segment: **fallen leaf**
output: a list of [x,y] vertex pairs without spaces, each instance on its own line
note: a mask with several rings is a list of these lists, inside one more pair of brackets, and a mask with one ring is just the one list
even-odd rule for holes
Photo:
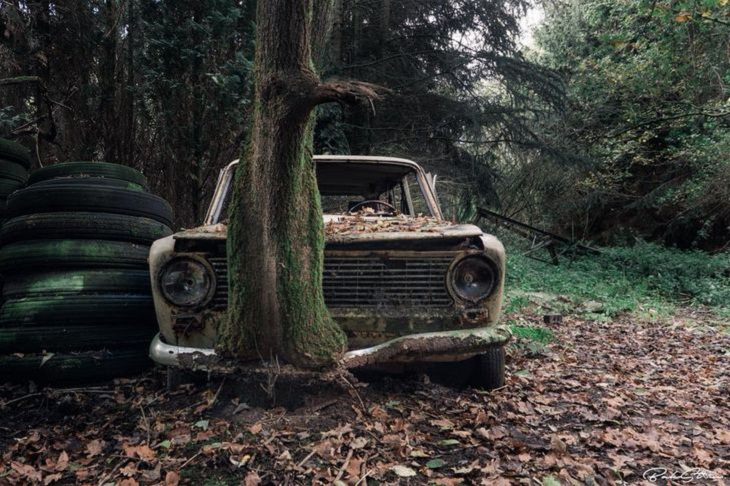
[[260,477],[259,476],[256,471],[249,471],[246,476],[244,480],[244,486],[256,486],[260,485],[261,481]]
[[86,450],[88,457],[93,457],[98,455],[102,453],[104,444],[104,441],[97,439],[91,440],[86,446]]
[[354,450],[362,449],[363,448],[367,445],[368,441],[368,439],[360,436],[354,439],[349,443],[349,447]]
[[156,455],[155,451],[151,449],[148,445],[144,444],[139,446],[133,446],[127,445],[123,446],[125,454],[129,457],[137,457],[145,461],[150,462],[154,461],[156,459]]
[[180,478],[179,473],[178,473],[174,471],[168,471],[165,476],[165,485],[168,486],[176,486],[179,484]]
[[429,460],[426,464],[426,468],[427,467],[430,469],[437,469],[443,467],[446,463],[444,460],[436,458],[438,459]]
[[53,473],[55,474],[50,474],[46,475],[43,479],[43,484],[47,486],[48,485],[61,479],[63,475],[60,473]]
[[398,465],[391,467],[391,469],[397,476],[402,477],[412,477],[417,475],[416,471],[406,466]]

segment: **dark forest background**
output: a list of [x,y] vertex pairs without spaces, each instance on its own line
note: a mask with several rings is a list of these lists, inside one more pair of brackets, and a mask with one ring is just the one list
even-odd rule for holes
[[[532,5],[525,0],[335,0],[334,25],[319,68],[324,78],[353,78],[383,85],[392,92],[374,106],[344,107],[332,104],[319,109],[316,152],[405,156],[440,174],[437,188],[448,218],[463,220],[472,218],[478,205],[572,236],[602,244],[628,244],[639,238],[684,248],[723,250],[730,239],[730,3],[726,0],[556,0],[537,3],[546,15],[527,48],[520,41],[520,20]],[[130,165],[144,171],[156,192],[172,202],[179,227],[199,224],[220,168],[242,153],[250,104],[254,0],[96,0],[42,1],[0,0],[0,136],[16,139],[34,148],[36,166],[75,160],[102,160]]]

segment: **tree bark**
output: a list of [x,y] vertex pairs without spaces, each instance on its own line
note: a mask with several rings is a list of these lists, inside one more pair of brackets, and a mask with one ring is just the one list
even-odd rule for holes
[[[378,97],[373,87],[364,83],[321,83],[313,67],[312,42],[316,43],[329,26],[321,24],[330,20],[330,0],[266,0],[257,3],[256,57],[254,62],[255,94],[250,141],[235,176],[228,232],[229,293],[229,315],[219,331],[219,349],[222,354],[242,359],[269,359],[275,356],[295,365],[308,368],[320,368],[334,364],[346,347],[346,337],[330,316],[324,302],[322,287],[324,238],[322,214],[312,154],[313,136],[313,109],[320,103]],[[313,38],[311,29],[317,29],[318,35]]]

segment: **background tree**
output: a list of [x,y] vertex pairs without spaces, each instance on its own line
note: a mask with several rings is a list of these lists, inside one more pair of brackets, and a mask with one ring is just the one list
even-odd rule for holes
[[[75,0],[71,2],[14,0],[0,3],[0,67],[10,75],[40,75],[47,90],[53,117],[46,117],[49,107],[42,96],[33,96],[34,85],[0,88],[0,136],[26,136],[33,145],[37,137],[42,163],[83,159],[107,160],[132,165],[146,172],[154,190],[173,202],[179,226],[198,224],[218,168],[239,155],[250,111],[254,16],[254,0],[157,1],[143,0]],[[463,199],[499,203],[493,188],[495,151],[507,143],[539,148],[541,142],[530,129],[530,121],[549,112],[560,99],[559,79],[521,57],[517,43],[518,19],[527,5],[526,0],[404,0],[335,0],[332,9],[333,29],[329,32],[320,65],[323,76],[360,79],[393,88],[393,92],[374,112],[368,105],[344,108],[331,104],[320,108],[315,132],[316,152],[397,154],[415,158],[442,174],[441,194],[444,204]],[[35,135],[36,123],[25,124],[42,116],[40,138]]]
[[561,106],[563,85],[560,77],[523,57],[518,41],[519,19],[530,4],[525,0],[402,0],[338,0],[335,23],[340,29],[333,32],[324,69],[327,75],[355,78],[391,88],[393,93],[374,110],[364,106],[349,107],[327,106],[320,110],[316,136],[316,152],[397,155],[415,158],[440,175],[439,192],[448,217],[458,217],[465,204],[476,201],[500,206],[503,198],[494,191],[496,154],[507,146],[518,147],[524,152],[545,150],[546,144],[534,130],[534,121],[545,117]]
[[[545,178],[553,187],[543,185],[536,198],[540,203],[530,216],[559,223],[565,231],[604,243],[630,243],[639,237],[686,248],[693,246],[719,250],[730,241],[730,113],[727,87],[730,82],[730,3],[721,0],[657,1],[572,0],[546,3],[546,21],[537,33],[538,49],[535,59],[559,72],[568,86],[565,112],[535,129],[567,154],[578,154],[585,163]],[[550,172],[551,162],[544,159],[533,159],[522,165],[521,177],[524,189],[535,183],[531,174]]]
[[243,128],[250,99],[249,74],[252,46],[254,0],[224,0],[188,1],[112,0],[34,1],[15,1],[0,2],[0,71],[3,77],[36,76],[41,82],[0,87],[0,135],[23,139],[38,148],[38,165],[71,160],[104,160],[135,166],[147,175],[155,191],[173,203],[178,226],[191,226],[199,222],[218,169],[235,157],[244,138]]

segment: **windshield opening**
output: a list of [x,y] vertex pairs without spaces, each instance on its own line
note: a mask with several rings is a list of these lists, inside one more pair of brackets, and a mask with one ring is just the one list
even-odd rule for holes
[[[422,215],[433,216],[414,168],[406,165],[318,161],[317,166],[317,178],[323,213],[327,215],[339,215],[356,214],[366,216],[392,216],[400,214],[415,216]],[[229,203],[232,191],[228,190],[225,194],[221,213],[221,222],[228,222]]]

